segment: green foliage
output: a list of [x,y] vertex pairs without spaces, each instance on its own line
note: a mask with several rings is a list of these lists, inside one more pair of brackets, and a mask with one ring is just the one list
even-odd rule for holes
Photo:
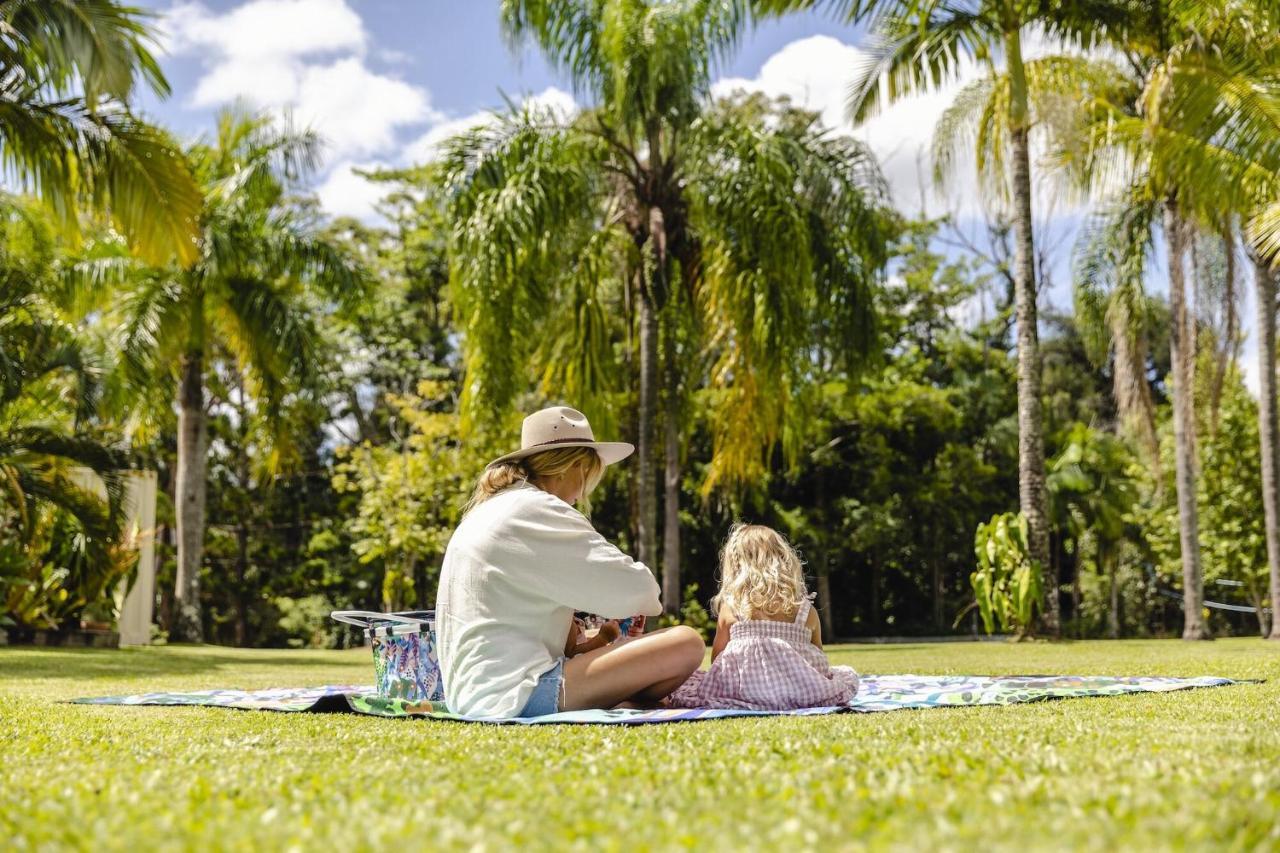
[[108,596],[131,564],[120,547],[122,486],[117,470],[125,465],[124,457],[95,422],[98,409],[97,359],[75,327],[66,321],[52,298],[56,291],[49,269],[59,260],[47,220],[34,208],[7,206],[0,228],[4,248],[0,249],[0,612],[20,626],[53,628],[73,621],[90,605]]
[[[1206,598],[1262,608],[1267,605],[1267,563],[1263,524],[1260,453],[1257,429],[1257,406],[1238,371],[1232,369],[1226,377],[1220,403],[1218,430],[1210,430],[1212,396],[1209,382],[1212,353],[1205,353],[1196,395],[1197,415],[1200,425],[1200,474],[1197,497],[1200,511],[1200,542],[1203,555]],[[1161,450],[1164,479],[1158,500],[1153,501],[1141,519],[1142,536],[1152,555],[1161,585],[1181,589],[1180,544],[1178,535],[1176,496],[1173,480],[1173,438],[1169,412],[1161,412]],[[1260,627],[1266,618],[1261,614],[1239,618],[1221,611],[1207,610],[1215,631],[1223,632],[1231,625]]]
[[997,630],[1013,633],[1019,639],[1031,630],[1035,613],[1040,608],[1042,568],[1030,558],[1027,543],[1027,522],[1020,512],[993,516],[989,522],[979,525],[975,534],[975,548],[977,567],[970,577],[978,611],[988,635]]
[[705,642],[710,642],[716,630],[717,622],[708,612],[698,599],[698,583],[685,586],[680,610],[678,614],[665,614],[658,619],[657,627],[662,628],[678,625],[685,625],[699,632]]
[[279,628],[287,637],[288,646],[298,648],[335,648],[339,629],[330,617],[330,613],[336,609],[331,601],[322,595],[311,595],[302,597],[280,596],[273,602],[280,612]]
[[471,472],[480,470],[484,461],[457,441],[458,414],[447,407],[455,389],[444,381],[422,380],[415,395],[393,395],[388,398],[408,432],[399,445],[374,445],[368,442],[340,452],[333,479],[334,490],[358,495],[359,501],[345,528],[352,538],[352,549],[361,563],[382,566],[381,606],[390,611],[429,606],[433,600],[441,558],[473,483]]
[[894,226],[878,166],[865,145],[823,131],[815,114],[753,95],[713,102],[706,96],[712,59],[730,50],[746,20],[742,6],[700,2],[659,4],[614,0],[582,9],[539,2],[504,2],[503,23],[514,38],[530,40],[597,98],[595,107],[571,119],[534,106],[508,111],[499,121],[458,137],[447,148],[445,178],[449,192],[451,281],[466,346],[462,402],[463,426],[494,421],[532,370],[547,397],[572,400],[594,420],[636,424],[647,397],[634,401],[619,390],[651,381],[635,374],[650,339],[635,330],[637,314],[652,311],[661,330],[666,391],[683,435],[693,426],[682,401],[702,391],[691,413],[705,417],[712,442],[710,463],[702,470],[701,497],[748,488],[766,473],[776,447],[795,465],[815,356],[859,366],[874,348],[873,292]]

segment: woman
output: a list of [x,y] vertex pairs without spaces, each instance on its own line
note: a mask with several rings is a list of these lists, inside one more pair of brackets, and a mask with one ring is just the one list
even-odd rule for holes
[[570,407],[552,407],[528,416],[523,423],[521,449],[493,461],[483,471],[465,514],[445,552],[437,606],[438,649],[448,707],[456,713],[491,718],[539,716],[560,711],[656,703],[682,684],[701,663],[705,648],[700,634],[684,626],[671,628],[566,658],[565,649],[576,609],[611,619],[660,614],[659,588],[649,569],[606,541],[573,505],[584,503],[606,467],[631,455],[633,446],[622,442],[596,442],[586,416]]

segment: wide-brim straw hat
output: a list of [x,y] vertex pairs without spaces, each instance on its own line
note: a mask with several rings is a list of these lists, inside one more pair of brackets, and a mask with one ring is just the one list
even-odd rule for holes
[[596,441],[587,417],[580,411],[567,406],[556,406],[543,409],[526,417],[522,425],[520,449],[504,455],[490,462],[489,466],[523,459],[540,452],[561,448],[590,447],[596,450],[604,465],[610,465],[622,460],[634,453],[634,446],[626,442],[604,442]]

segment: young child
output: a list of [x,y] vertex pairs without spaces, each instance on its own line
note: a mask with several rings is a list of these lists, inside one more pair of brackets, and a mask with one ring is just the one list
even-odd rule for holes
[[799,556],[783,536],[766,526],[735,524],[720,554],[721,587],[711,604],[718,617],[710,670],[696,672],[667,699],[672,707],[781,710],[847,704],[858,690],[858,676],[850,666],[831,666],[822,650],[820,622],[810,603]]

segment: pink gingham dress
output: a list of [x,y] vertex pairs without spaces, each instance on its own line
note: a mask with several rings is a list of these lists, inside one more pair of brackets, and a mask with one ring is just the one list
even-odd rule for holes
[[730,640],[708,670],[696,672],[667,699],[670,707],[763,710],[791,710],[800,708],[844,705],[852,700],[858,688],[858,675],[851,667],[830,665],[822,650],[813,645],[811,630],[805,626],[811,605],[806,601],[799,608],[794,621],[747,620],[730,625]]

